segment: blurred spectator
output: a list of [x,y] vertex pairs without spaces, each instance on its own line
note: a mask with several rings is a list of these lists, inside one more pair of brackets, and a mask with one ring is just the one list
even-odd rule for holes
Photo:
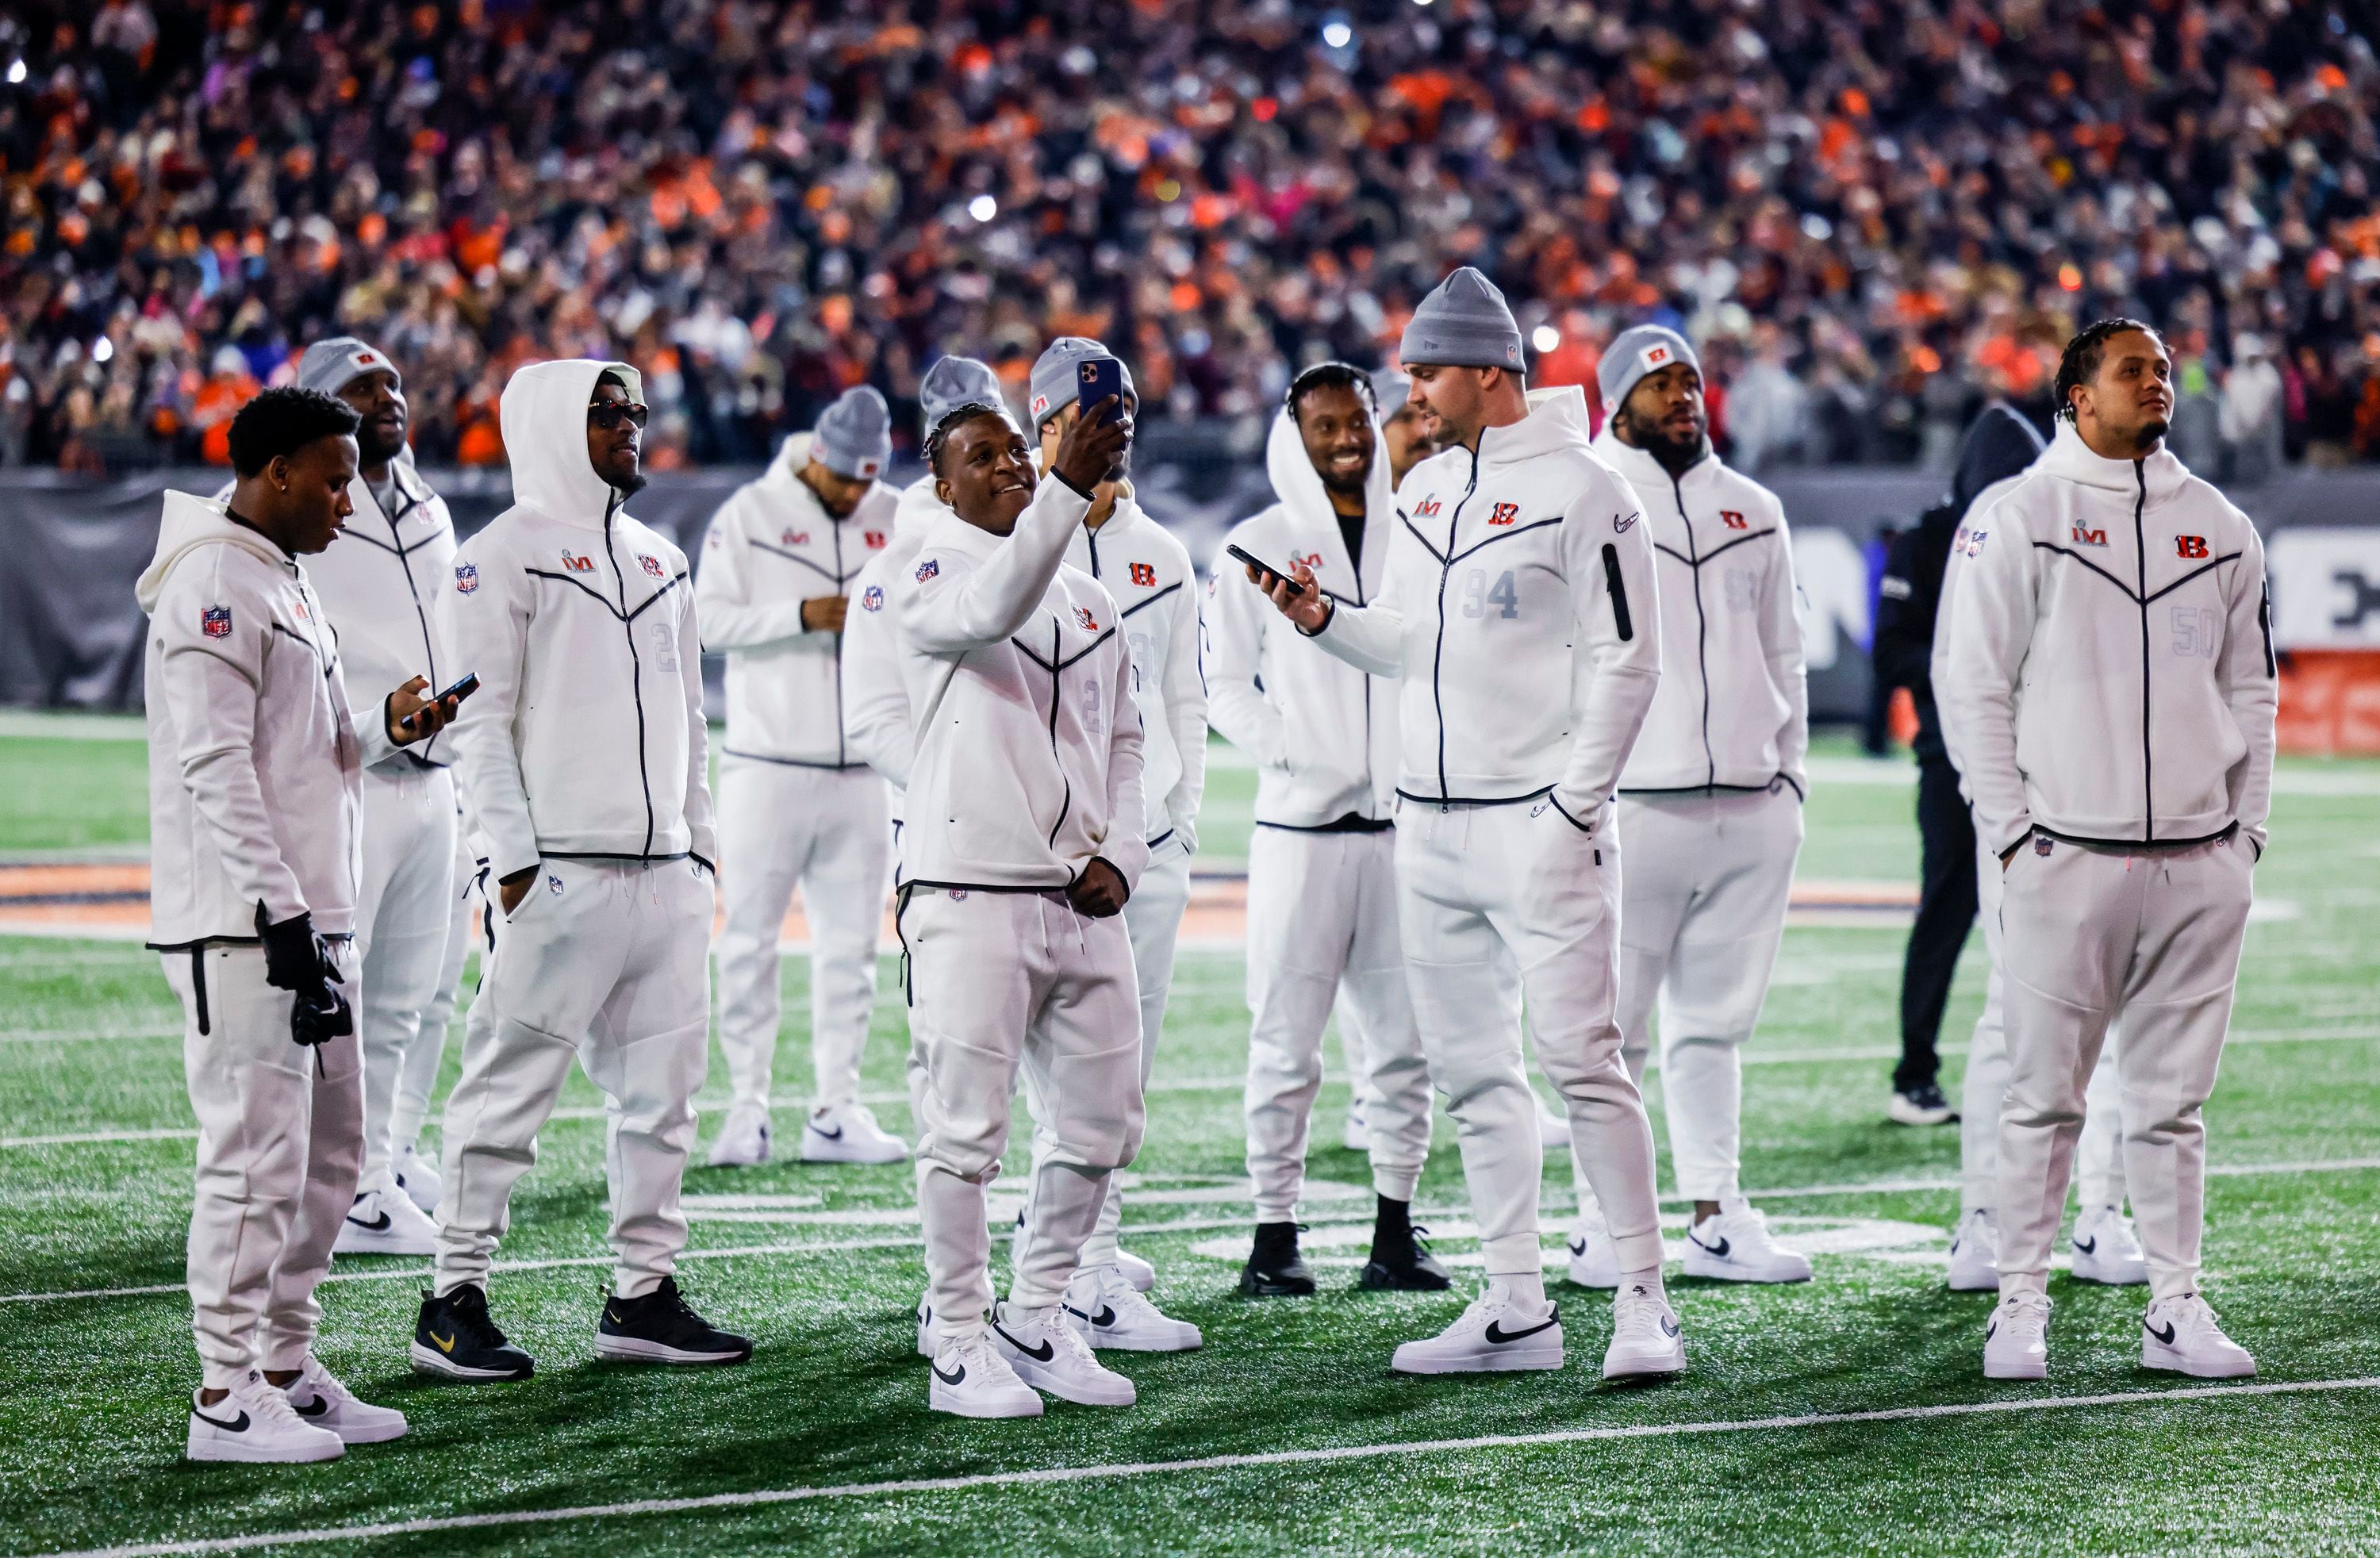
[[[2212,345],[2252,332],[2282,367],[2284,432],[2324,460],[2380,456],[2380,383],[2361,345],[2380,328],[2380,241],[2371,11],[2332,1],[1768,0],[1332,0],[840,4],[833,0],[350,0],[316,9],[221,0],[23,0],[0,15],[0,457],[79,464],[205,457],[226,390],[285,376],[292,349],[333,329],[377,339],[405,362],[423,459],[500,460],[490,407],[508,371],[542,355],[621,355],[648,370],[653,464],[756,460],[844,387],[872,382],[901,409],[936,355],[962,348],[1013,365],[1059,332],[1101,335],[1133,356],[1148,418],[1260,420],[1305,362],[1389,357],[1415,299],[1457,262],[1484,266],[1517,303],[1548,379],[1574,378],[1617,329],[1646,318],[1684,327],[1713,366],[1713,418],[1746,467],[1794,458],[1937,462],[1986,394],[2042,413],[2058,344],[2092,316],[2133,312]],[[2237,367],[2199,347],[2210,386]]]
[[2220,411],[2220,430],[2227,455],[2226,480],[2250,485],[2268,479],[2279,470],[2283,453],[2282,408],[2284,387],[2281,374],[2270,360],[2260,335],[2243,331],[2233,341],[2233,364],[2223,383]]

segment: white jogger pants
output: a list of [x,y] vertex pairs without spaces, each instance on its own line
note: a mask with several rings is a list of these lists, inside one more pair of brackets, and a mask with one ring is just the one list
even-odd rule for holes
[[2252,846],[2229,839],[2171,852],[2116,853],[2049,841],[2038,834],[2017,848],[2004,877],[2005,1016],[2010,1075],[2001,1118],[1998,1216],[2002,1289],[2041,1290],[2062,1211],[2071,1154],[2082,1125],[2084,1088],[2111,1021],[2124,1029],[2119,1064],[2127,1184],[2155,1297],[2179,1296],[2195,1291],[2203,1231],[2204,1157],[2201,1107],[2213,1090],[2229,1015],[2252,892]]
[[1543,1159],[1536,1102],[1522,1067],[1522,1003],[1524,997],[1539,1064],[1565,1103],[1575,1152],[1606,1217],[1623,1272],[1658,1266],[1663,1257],[1657,1215],[1654,1149],[1643,1100],[1623,1062],[1615,1015],[1621,852],[1611,837],[1589,837],[1548,799],[1499,806],[1401,805],[1396,832],[1401,926],[1415,1016],[1432,1078],[1454,1119],[1488,1276],[1540,1271],[1537,1205]]
[[713,878],[702,865],[681,858],[652,862],[586,859],[546,859],[513,914],[502,919],[467,1035],[461,1073],[447,1103],[435,1284],[439,1295],[485,1281],[498,1240],[506,1227],[511,1188],[535,1160],[537,1133],[553,1107],[575,1054],[606,1100],[615,1293],[641,1297],[672,1272],[687,1231],[679,1202],[683,1171],[697,1129],[693,1100],[707,1066],[708,945],[714,902]]
[[[266,957],[259,945],[215,945],[162,953],[164,973],[185,1010],[185,1078],[198,1126],[195,1193],[188,1241],[188,1280],[205,1388],[230,1388],[254,1370],[300,1368],[318,1331],[322,1313],[313,1292],[329,1267],[334,1242],[356,1192],[362,1162],[362,1084],[358,1039],[353,1033],[310,1050],[294,1042],[291,1030],[293,995],[265,983]],[[331,943],[352,1006],[356,965],[349,944]]]
[[[1961,1215],[1998,1204],[2000,1118],[2010,1071],[2005,1029],[2001,914],[2002,870],[1987,844],[1977,842],[1977,871],[1979,913],[1990,964],[1985,1007],[1977,1021],[1966,1058],[1961,1106]],[[2121,1206],[2126,1200],[2117,1055],[2121,1041],[2117,1026],[2112,1024],[2084,1094],[2084,1117],[2075,1154],[2075,1175],[2082,1207]]]
[[1021,1070],[1028,1111],[1050,1142],[1033,1165],[1024,1246],[1011,1287],[1011,1299],[1029,1310],[1058,1302],[1099,1218],[1111,1175],[1136,1153],[1143,1129],[1139,1011],[1129,936],[1119,916],[1095,919],[1075,912],[1060,894],[918,889],[907,892],[900,920],[908,982],[912,1091],[919,1129],[916,1173],[931,1303],[941,1337],[957,1341],[980,1333],[992,1297],[985,1190],[997,1175],[1010,1130],[1010,1100]]
[[445,1029],[430,1031],[428,1021],[447,971],[459,886],[455,877],[459,834],[454,780],[447,770],[397,761],[366,769],[363,775],[362,872],[354,938],[362,978],[358,1013],[364,1073],[364,1189],[394,1190],[391,1165],[394,1149],[410,1142],[422,1116],[418,1112],[402,1140],[395,1134],[395,1116],[407,1079],[421,1066],[420,1051],[433,1079]]
[[1353,1083],[1365,1102],[1376,1194],[1410,1202],[1428,1149],[1431,1128],[1429,1078],[1407,986],[1399,927],[1393,832],[1316,832],[1259,826],[1252,835],[1248,865],[1246,995],[1251,1019],[1245,1106],[1249,1170],[1258,1223],[1297,1220],[1313,1103],[1321,1083],[1323,1036],[1336,998],[1342,993]]
[[856,1102],[862,1056],[875,1000],[880,934],[891,870],[891,838],[885,785],[872,770],[818,768],[729,755],[720,762],[719,810],[725,919],[718,948],[722,1045],[737,1102],[767,1106],[781,1022],[780,942],[793,892],[798,884],[810,933],[811,1045],[817,1103],[843,1107]]
[[422,1014],[419,1039],[407,1053],[397,1080],[387,1129],[393,1153],[417,1144],[428,1114],[457,1002],[459,982],[474,940],[474,907],[481,902],[479,870],[467,832],[458,823],[453,898],[445,956],[431,1000]]
[[[1803,827],[1799,797],[1779,780],[1767,791],[1621,797],[1617,823],[1627,868],[1622,882],[1618,1017],[1630,1075],[1641,1083],[1650,1053],[1656,1007],[1665,1108],[1679,1196],[1693,1201],[1726,1201],[1740,1195],[1742,1045],[1755,1031],[1778,954]],[[1589,1189],[1580,1174],[1580,1203],[1588,1205]]]

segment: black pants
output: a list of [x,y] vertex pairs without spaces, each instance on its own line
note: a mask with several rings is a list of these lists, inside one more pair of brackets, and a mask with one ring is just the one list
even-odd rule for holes
[[1900,999],[1901,1055],[1892,1078],[1897,1091],[1935,1084],[1938,1077],[1937,1034],[1959,958],[1977,912],[1975,837],[1968,808],[1960,796],[1957,772],[1945,758],[1920,756],[1916,809],[1922,842],[1922,882],[1919,904],[1906,952]]

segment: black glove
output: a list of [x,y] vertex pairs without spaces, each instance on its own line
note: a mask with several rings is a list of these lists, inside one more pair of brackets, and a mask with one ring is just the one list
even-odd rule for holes
[[[345,995],[326,982],[315,992],[299,992],[292,1007],[292,1038],[300,1046],[315,1048],[333,1039],[346,1036],[353,1031],[352,1009]],[[334,970],[329,970],[331,980],[339,978]]]
[[317,991],[324,985],[328,963],[308,911],[278,923],[268,922],[265,907],[261,902],[256,912],[256,925],[267,959],[267,983],[275,988],[302,993]]

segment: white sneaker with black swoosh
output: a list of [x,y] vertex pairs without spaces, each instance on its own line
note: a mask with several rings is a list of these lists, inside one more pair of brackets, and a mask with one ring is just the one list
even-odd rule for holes
[[708,1167],[748,1167],[765,1164],[771,1154],[772,1126],[770,1110],[765,1103],[747,1100],[733,1104],[706,1160]]
[[2046,1378],[2046,1329],[2053,1302],[2045,1295],[2032,1292],[2004,1294],[1988,1321],[1982,1365],[1985,1379],[2028,1381]]
[[856,1104],[821,1105],[812,1108],[804,1124],[800,1155],[803,1162],[883,1164],[900,1162],[911,1155],[908,1143],[882,1129],[868,1108]]
[[930,1358],[934,1357],[938,1348],[938,1339],[933,1321],[934,1313],[929,1297],[920,1300],[916,1311],[917,1326],[916,1350],[919,1356]]
[[1808,1258],[1776,1244],[1762,1213],[1740,1199],[1720,1203],[1720,1211],[1690,1226],[1682,1267],[1688,1276],[1742,1283],[1784,1284],[1810,1281],[1813,1272]]
[[2117,1205],[2084,1208],[2078,1216],[2070,1239],[2071,1273],[2075,1280],[2107,1285],[2144,1285],[2149,1279],[2143,1252],[2131,1222]]
[[185,1453],[190,1461],[276,1464],[318,1462],[338,1458],[346,1450],[340,1435],[305,1420],[293,1407],[287,1395],[253,1370],[214,1405],[201,1405],[199,1391],[192,1394]]
[[1093,1348],[1148,1352],[1181,1352],[1199,1349],[1204,1340],[1197,1325],[1168,1317],[1131,1284],[1127,1276],[1115,1265],[1079,1270],[1067,1286],[1061,1308],[1066,1322],[1088,1340]]
[[1605,1379],[1673,1374],[1684,1370],[1686,1362],[1682,1323],[1662,1295],[1638,1284],[1630,1284],[1615,1294],[1613,1334],[1603,1361],[1602,1372]]
[[1136,1395],[1133,1381],[1100,1365],[1082,1333],[1064,1322],[1062,1309],[1056,1306],[1029,1314],[1006,1301],[995,1306],[990,1327],[993,1345],[1019,1379],[1032,1387],[1081,1406],[1134,1406]]
[[437,1249],[437,1225],[403,1192],[393,1188],[367,1190],[357,1195],[334,1242],[334,1255],[382,1255],[430,1256]]
[[1950,1246],[1947,1286],[1952,1292],[1997,1292],[1998,1285],[1997,1230],[1994,1211],[1988,1208],[1976,1208],[1967,1212],[1955,1229]]
[[1023,1382],[984,1333],[963,1342],[941,1345],[930,1357],[929,1409],[976,1418],[1030,1418],[1043,1415],[1045,1408],[1041,1396]]
[[1541,1312],[1524,1312],[1492,1282],[1445,1331],[1434,1337],[1399,1345],[1391,1359],[1394,1372],[1427,1375],[1516,1370],[1554,1370],[1564,1367],[1564,1345],[1558,1307],[1548,1302]]
[[2192,1294],[2154,1302],[2144,1315],[2142,1368],[2177,1372],[2199,1378],[2238,1378],[2256,1375],[2257,1366],[2252,1355],[2223,1333],[2215,1311],[2200,1295]]
[[379,1443],[400,1438],[407,1431],[407,1422],[402,1411],[361,1402],[315,1358],[309,1354],[298,1379],[282,1388],[298,1416],[314,1426],[334,1433],[346,1444]]
[[417,1146],[408,1145],[398,1153],[394,1167],[394,1178],[399,1189],[425,1214],[433,1216],[443,1183],[437,1162],[419,1152]]
[[1616,1248],[1598,1209],[1591,1209],[1575,1222],[1567,1238],[1569,1281],[1577,1285],[1604,1289],[1616,1288],[1621,1281]]

